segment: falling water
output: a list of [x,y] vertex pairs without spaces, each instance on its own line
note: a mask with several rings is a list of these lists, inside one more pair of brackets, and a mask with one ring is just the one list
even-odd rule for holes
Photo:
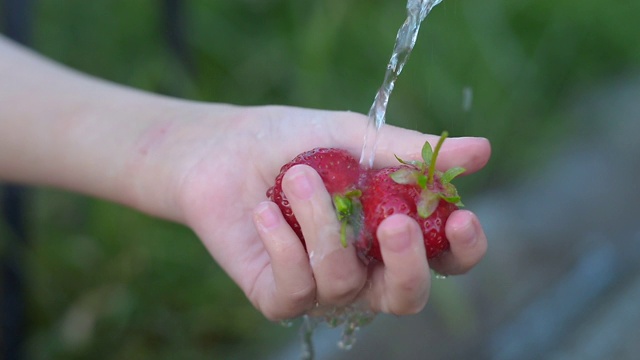
[[375,315],[365,304],[356,302],[350,305],[319,308],[302,317],[302,324],[300,325],[301,347],[300,360],[313,360],[315,356],[315,351],[313,341],[313,334],[319,324],[324,323],[330,328],[335,328],[342,327],[342,332],[341,337],[337,344],[340,349],[347,350],[351,349],[356,340],[356,334],[359,329],[373,321]]
[[360,165],[371,168],[373,165],[378,139],[379,130],[385,123],[385,119],[388,102],[396,81],[402,70],[416,42],[420,26],[433,7],[440,3],[443,0],[409,0],[407,4],[407,18],[399,30],[397,34],[395,45],[393,49],[392,55],[387,67],[382,85],[377,92],[373,103],[368,114],[369,120],[365,134],[363,147],[361,152]]
[[[375,155],[379,129],[384,125],[387,104],[395,83],[403,68],[416,42],[420,26],[433,7],[443,0],[408,0],[407,7],[407,18],[397,33],[396,41],[391,58],[387,67],[382,85],[378,91],[369,113],[369,121],[365,135],[360,162],[362,166],[372,167]],[[355,335],[359,328],[373,321],[375,314],[367,308],[366,304],[353,304],[346,306],[324,308],[303,316],[300,330],[301,334],[302,346],[301,359],[314,359],[314,352],[312,336],[319,323],[326,323],[330,328],[343,326],[341,339],[338,343],[339,347],[346,350],[351,349],[355,340]],[[285,326],[291,326],[291,321],[281,323]]]

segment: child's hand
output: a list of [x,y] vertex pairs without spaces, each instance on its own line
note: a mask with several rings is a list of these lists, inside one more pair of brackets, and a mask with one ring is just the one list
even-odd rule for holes
[[[243,290],[253,304],[270,319],[292,318],[310,310],[317,305],[342,305],[364,300],[372,310],[396,314],[411,314],[420,311],[427,302],[430,285],[429,265],[441,273],[458,274],[466,272],[476,264],[485,253],[487,242],[478,220],[473,213],[465,210],[454,212],[448,220],[446,231],[451,244],[451,252],[427,264],[421,232],[416,222],[403,215],[393,216],[384,221],[378,232],[386,263],[368,268],[357,257],[353,245],[344,250],[339,241],[339,226],[330,197],[317,173],[308,166],[295,166],[284,177],[283,187],[299,222],[304,230],[309,254],[283,218],[277,206],[266,200],[265,192],[271,186],[281,166],[299,153],[315,147],[337,147],[347,149],[357,158],[361,149],[366,120],[363,115],[280,107],[266,107],[239,110],[230,114],[222,132],[214,123],[198,122],[191,143],[195,151],[187,151],[181,163],[192,163],[181,184],[180,202],[186,223],[194,229],[214,257]],[[381,135],[375,167],[396,165],[394,154],[404,158],[416,158],[425,140],[438,141],[436,137],[386,125]],[[463,166],[472,174],[488,162],[490,146],[484,138],[448,139],[440,153],[439,167]]]

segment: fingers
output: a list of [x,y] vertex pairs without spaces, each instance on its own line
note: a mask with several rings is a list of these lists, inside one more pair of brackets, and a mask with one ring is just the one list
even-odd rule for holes
[[380,225],[377,233],[381,248],[384,265],[378,265],[373,271],[371,280],[372,287],[367,297],[374,310],[399,315],[415,314],[423,309],[428,300],[430,285],[430,273],[421,231],[418,224],[406,215],[392,215],[383,221]]
[[283,181],[283,186],[300,223],[307,242],[308,256],[294,232],[286,223],[276,205],[270,202],[260,203],[255,212],[255,223],[270,258],[271,266],[266,266],[249,297],[257,299],[256,306],[270,319],[291,318],[311,310],[318,303],[331,306],[346,305],[363,298],[373,311],[402,315],[415,314],[423,309],[429,297],[430,275],[429,266],[440,273],[453,275],[467,272],[481,260],[487,250],[487,240],[476,216],[469,211],[461,210],[454,212],[447,221],[446,230],[452,250],[427,263],[422,234],[417,223],[406,215],[392,215],[381,223],[377,232],[384,263],[371,266],[367,283],[367,269],[358,259],[353,246],[346,249],[339,244],[339,228],[328,196],[317,173],[307,166],[298,166],[291,169]]
[[[374,167],[382,167],[399,165],[394,154],[405,160],[421,160],[421,150],[426,140],[434,147],[440,135],[428,135],[415,131],[390,125],[385,125],[380,130],[377,147]],[[457,138],[453,137],[445,141],[438,157],[437,166],[441,171],[457,166],[463,167],[468,171],[464,174],[470,174],[479,170],[487,164],[491,154],[491,147],[489,142],[486,138],[468,137]],[[365,133],[368,119],[360,114],[347,112],[331,112],[332,126],[331,125],[333,146],[349,149],[356,157],[360,155],[361,146],[354,146],[354,140],[362,139]]]
[[319,175],[310,167],[303,165],[299,165],[291,168],[285,175],[283,179],[283,189],[289,201],[303,232],[309,255],[309,260],[314,274],[317,291],[317,300],[320,305],[344,305],[352,302],[366,282],[366,267],[358,260],[354,246],[350,245],[345,249],[342,245],[340,239],[340,226],[330,196],[327,192]]
[[431,267],[436,271],[442,274],[454,275],[466,273],[480,261],[485,254],[487,249],[487,239],[478,219],[472,212],[465,210],[458,210],[451,214],[447,221],[445,230],[451,246],[451,250],[436,258],[430,261]]
[[[429,141],[434,148],[440,136],[428,135],[392,126],[386,126],[381,134],[376,153],[376,167],[398,165],[394,155],[406,160],[421,160],[421,151],[425,141]],[[491,149],[490,142],[486,138],[467,137],[447,138],[443,144],[437,160],[437,169],[444,170],[457,166],[463,167],[467,170],[465,174],[476,172],[486,165],[490,157]]]
[[271,202],[265,201],[257,206],[254,212],[254,223],[270,259],[265,259],[263,270],[247,296],[254,301],[254,305],[269,319],[278,320],[292,318],[301,314],[313,307],[315,300],[315,285],[312,273],[304,247],[294,232],[284,219],[277,205]]

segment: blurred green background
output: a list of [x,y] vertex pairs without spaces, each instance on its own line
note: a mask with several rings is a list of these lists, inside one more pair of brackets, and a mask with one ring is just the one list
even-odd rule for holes
[[[166,2],[147,0],[32,0],[32,45],[38,52],[80,71],[145,90],[196,100],[250,105],[273,104],[367,112],[383,76],[398,28],[406,16],[404,0],[271,0],[204,0],[178,1],[180,12],[166,8]],[[277,349],[297,332],[265,321],[213,261],[195,236],[183,227],[156,220],[112,204],[54,190],[35,189],[29,193],[27,211],[28,245],[21,250],[26,262],[28,326],[27,353],[31,359],[147,359],[251,358],[264,349]],[[578,92],[640,70],[639,23],[640,1],[617,4],[593,0],[445,0],[426,18],[413,53],[391,97],[387,122],[435,134],[446,128],[454,136],[485,136],[493,142],[493,159],[485,171],[461,181],[461,192],[468,194],[497,187],[542,165],[555,146],[576,132],[579,121],[559,107]],[[0,223],[3,242],[10,238]],[[171,21],[177,26],[169,33]]]

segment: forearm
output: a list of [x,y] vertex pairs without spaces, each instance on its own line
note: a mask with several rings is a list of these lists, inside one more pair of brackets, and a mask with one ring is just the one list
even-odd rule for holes
[[[191,113],[193,118],[204,117],[205,106],[149,94],[98,80],[67,69],[16,46],[0,37],[0,138],[0,180],[59,187],[115,201],[166,218],[181,221],[176,204],[175,193],[181,172],[177,171],[175,157],[186,151],[185,144],[165,144],[180,136],[166,137],[168,132],[185,131],[184,123]],[[207,106],[205,110],[212,110],[212,106]],[[176,126],[178,118],[181,126]]]

